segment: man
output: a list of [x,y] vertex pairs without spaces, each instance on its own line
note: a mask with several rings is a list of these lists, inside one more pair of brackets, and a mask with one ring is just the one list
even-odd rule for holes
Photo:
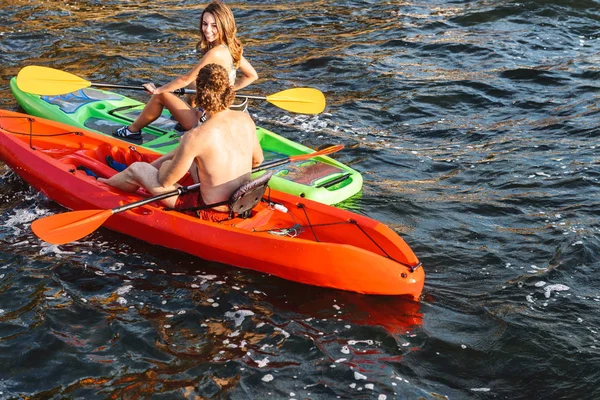
[[[229,109],[235,96],[226,71],[222,66],[215,64],[208,64],[201,69],[196,80],[197,90],[197,103],[205,112],[206,121],[185,133],[178,147],[152,163],[137,162],[132,164],[126,169],[108,179],[101,178],[97,180],[126,191],[135,192],[141,186],[153,195],[157,195],[177,189],[177,183],[189,171],[194,182],[201,182],[201,188],[199,193],[192,192],[160,200],[168,207],[180,210],[212,204],[228,200],[236,189],[250,180],[252,168],[261,164],[264,159],[256,133],[256,127],[250,116],[246,113]],[[201,218],[214,221],[222,221],[228,214],[229,208],[225,205],[198,212]]]

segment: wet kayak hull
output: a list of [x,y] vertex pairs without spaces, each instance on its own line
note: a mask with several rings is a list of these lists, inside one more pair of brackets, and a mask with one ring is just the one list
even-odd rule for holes
[[[419,261],[407,244],[387,226],[365,216],[274,190],[267,190],[268,194],[247,219],[235,218],[218,223],[205,221],[191,215],[164,209],[160,204],[152,203],[115,214],[104,223],[105,227],[157,245],[181,251],[209,260],[258,271],[301,283],[368,294],[405,295],[418,300],[424,283],[424,273]],[[133,193],[127,193],[99,182],[76,167],[84,166],[101,176],[110,176],[115,173],[104,161],[108,154],[120,162],[150,161],[160,155],[148,149],[133,149],[122,141],[55,122],[8,111],[0,111],[0,159],[26,181],[56,202],[71,210],[111,209],[140,200],[148,196],[143,190]]]

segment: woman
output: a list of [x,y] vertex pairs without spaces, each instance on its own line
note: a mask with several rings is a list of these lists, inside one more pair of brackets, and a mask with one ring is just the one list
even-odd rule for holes
[[[200,25],[201,39],[196,46],[202,56],[199,64],[185,74],[158,88],[152,83],[142,85],[153,95],[136,120],[128,126],[124,126],[116,131],[113,136],[137,141],[142,139],[141,129],[158,118],[166,107],[185,131],[195,128],[202,116],[200,111],[193,108],[182,99],[171,92],[189,86],[195,87],[194,82],[199,72],[205,65],[213,63],[223,66],[228,73],[230,83],[236,91],[245,87],[259,78],[256,71],[243,55],[243,49],[240,41],[237,37],[237,30],[232,11],[221,0],[214,0],[204,10],[200,18]],[[236,69],[241,71],[241,77],[236,80]]]

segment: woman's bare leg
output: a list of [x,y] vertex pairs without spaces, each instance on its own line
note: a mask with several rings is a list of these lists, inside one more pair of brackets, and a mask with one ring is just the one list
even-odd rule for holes
[[132,124],[127,128],[132,132],[137,132],[157,119],[161,114],[164,108],[168,109],[176,120],[187,130],[191,129],[196,126],[198,119],[197,112],[192,108],[183,100],[173,93],[162,93],[157,95],[153,95],[140,114]]

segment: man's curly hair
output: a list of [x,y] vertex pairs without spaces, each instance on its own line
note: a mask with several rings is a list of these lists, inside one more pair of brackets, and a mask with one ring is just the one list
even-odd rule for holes
[[196,80],[197,92],[196,97],[197,101],[197,105],[207,112],[214,113],[222,111],[228,108],[233,102],[235,95],[233,88],[230,84],[228,75],[224,67],[220,65],[212,63],[205,66],[200,70]]

